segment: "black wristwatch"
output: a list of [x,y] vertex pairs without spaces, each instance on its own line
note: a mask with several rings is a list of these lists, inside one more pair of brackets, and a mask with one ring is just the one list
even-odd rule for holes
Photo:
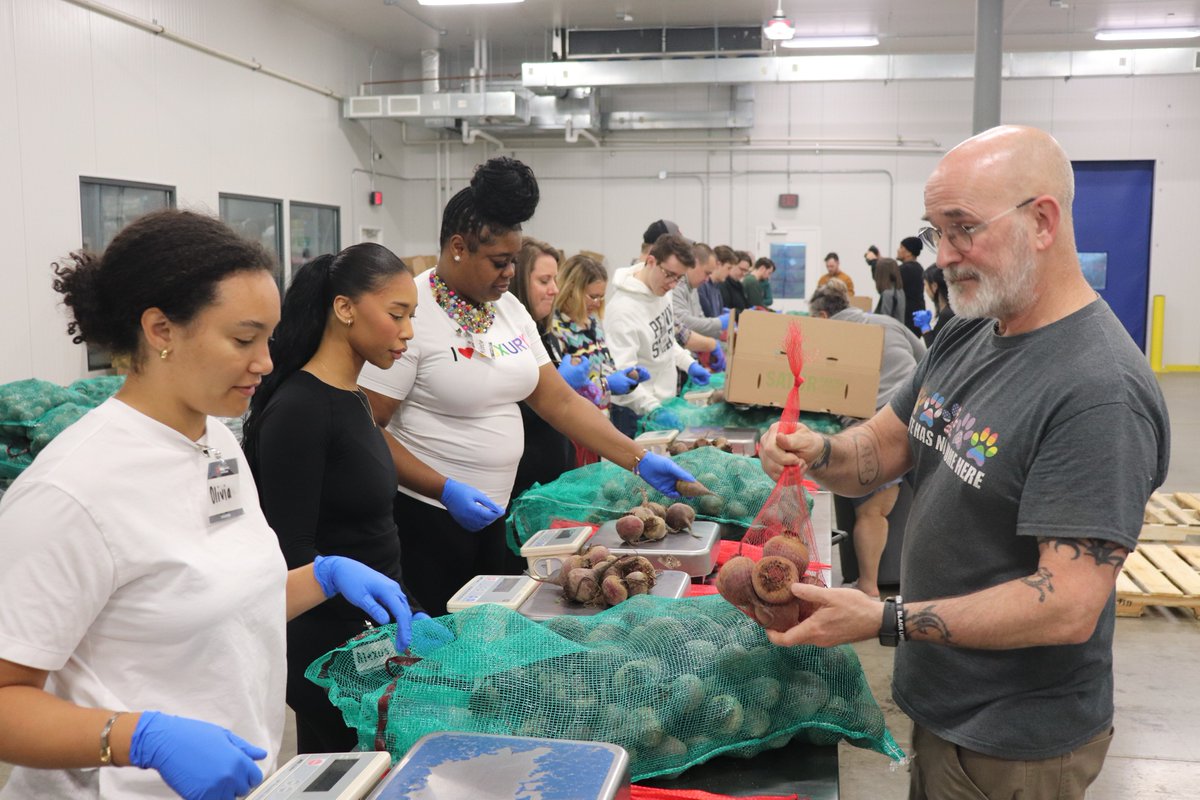
[[903,609],[902,597],[898,595],[893,597],[889,597],[884,600],[883,619],[878,635],[879,643],[883,646],[896,647],[902,638],[906,638],[904,634]]

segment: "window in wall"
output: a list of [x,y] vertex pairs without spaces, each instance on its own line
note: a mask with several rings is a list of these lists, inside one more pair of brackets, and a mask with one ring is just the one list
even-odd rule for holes
[[[175,188],[170,186],[85,177],[80,177],[82,243],[84,248],[99,255],[105,249],[119,231],[136,218],[150,212],[175,207]],[[105,349],[87,345],[87,371],[112,369],[111,354]]]
[[271,255],[276,263],[275,278],[282,295],[285,285],[285,278],[282,255],[283,249],[282,201],[266,198],[220,193],[219,198],[219,208],[220,218],[233,229],[245,237],[262,245]]
[[340,249],[340,211],[339,207],[296,202],[289,203],[290,227],[290,259],[292,276],[301,265],[320,255],[327,253],[337,253]]

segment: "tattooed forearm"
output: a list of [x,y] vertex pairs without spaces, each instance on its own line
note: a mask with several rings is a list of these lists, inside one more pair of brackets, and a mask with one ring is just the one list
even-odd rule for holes
[[1054,593],[1054,588],[1052,582],[1053,575],[1051,571],[1044,567],[1040,567],[1035,574],[1019,580],[1036,589],[1039,594],[1039,602],[1044,603],[1046,599],[1047,593]]
[[879,454],[877,444],[871,435],[862,431],[857,431],[851,434],[855,450],[855,462],[857,466],[858,478],[860,486],[867,486],[875,482],[879,475]]
[[828,465],[831,457],[832,445],[831,437],[827,435],[822,435],[823,447],[821,455],[812,463],[811,468],[815,470],[822,469]]
[[911,639],[916,634],[922,634],[924,638],[936,639],[946,644],[953,643],[951,634],[945,622],[935,610],[936,606],[932,604],[907,615],[906,624]]
[[1085,557],[1091,557],[1097,566],[1108,565],[1117,570],[1121,568],[1129,552],[1127,548],[1108,540],[1090,539],[1050,538],[1044,540],[1057,551],[1064,550],[1072,553],[1072,559],[1076,560]]

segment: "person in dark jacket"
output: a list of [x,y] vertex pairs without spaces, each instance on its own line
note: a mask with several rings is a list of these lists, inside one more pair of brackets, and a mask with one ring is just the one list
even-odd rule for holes
[[896,260],[900,262],[900,271],[905,299],[905,324],[916,336],[921,337],[921,330],[912,323],[912,313],[925,309],[924,288],[924,268],[916,260],[922,252],[923,246],[921,239],[915,236],[903,238],[897,250]]

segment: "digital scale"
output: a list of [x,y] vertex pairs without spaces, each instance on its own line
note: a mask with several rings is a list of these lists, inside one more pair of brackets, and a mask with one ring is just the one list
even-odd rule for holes
[[391,758],[387,752],[354,752],[337,754],[301,754],[293,758],[269,777],[248,796],[247,800],[351,800],[361,800],[377,785],[390,766]]
[[539,584],[536,580],[526,575],[488,575],[474,577],[447,601],[446,607],[449,612],[458,612],[477,605],[493,603],[515,610],[532,594]]
[[680,432],[676,429],[666,429],[668,430],[648,431],[643,433],[635,437],[634,441],[639,444],[645,447],[651,452],[666,456],[668,447]]
[[421,738],[370,795],[368,800],[529,800],[533,798],[563,798],[567,800],[627,800],[630,796],[629,755],[623,748],[609,743],[462,732],[443,731],[428,734]]
[[528,561],[530,575],[541,578],[548,578],[561,568],[566,557],[579,553],[592,534],[593,529],[587,525],[574,527],[545,529],[537,532],[521,547],[521,553]]
[[[561,587],[550,583],[543,583],[532,593],[528,599],[518,610],[521,615],[538,622],[560,616],[591,616],[605,610],[603,607],[586,605],[566,600],[563,596]],[[674,570],[659,572],[655,584],[648,593],[652,596],[674,599],[683,598],[692,582],[685,572]]]

